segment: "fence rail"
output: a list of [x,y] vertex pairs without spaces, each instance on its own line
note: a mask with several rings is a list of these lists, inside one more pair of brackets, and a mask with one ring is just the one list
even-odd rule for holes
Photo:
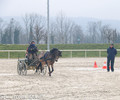
[[[108,51],[106,49],[79,49],[79,50],[59,50],[63,52],[69,52],[68,54],[70,55],[68,57],[73,58],[74,56],[73,56],[73,52],[85,52],[83,53],[84,56],[81,57],[85,57],[85,58],[90,57],[88,56],[88,51],[90,53],[90,52],[98,52],[98,54],[96,54],[97,57],[102,57],[102,52],[105,52]],[[26,52],[26,50],[0,50],[0,53],[4,52],[5,53],[6,52],[7,53],[7,57],[9,59],[11,58],[11,53],[25,53]],[[47,51],[47,50],[39,50],[40,53],[41,51]],[[120,52],[120,49],[117,49],[118,52]],[[2,57],[0,57],[1,59]],[[0,56],[2,56],[0,55]],[[77,55],[76,56],[77,57]],[[92,57],[92,56],[91,56]]]

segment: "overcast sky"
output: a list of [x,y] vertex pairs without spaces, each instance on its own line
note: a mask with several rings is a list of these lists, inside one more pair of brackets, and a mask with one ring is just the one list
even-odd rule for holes
[[[50,0],[50,16],[54,16],[58,15],[61,10],[66,16],[71,17],[87,17],[103,19],[109,19],[120,20],[120,0]],[[38,13],[42,15],[46,16],[47,10],[47,0],[0,0],[0,16],[22,16],[26,13]]]

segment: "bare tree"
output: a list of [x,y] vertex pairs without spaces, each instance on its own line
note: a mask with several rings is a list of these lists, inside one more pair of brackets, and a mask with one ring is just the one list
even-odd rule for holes
[[108,43],[113,43],[117,37],[116,29],[112,29],[109,25],[104,25],[102,29],[103,34],[104,32],[104,37],[106,38]]
[[14,18],[11,18],[9,25],[9,29],[11,41],[12,44],[14,44],[14,28],[15,24],[14,26],[15,22]]
[[116,29],[113,29],[112,39],[111,40],[113,44],[116,40],[118,35]]
[[19,22],[17,22],[15,23],[14,34],[14,43],[16,44],[20,44],[21,38],[20,37],[22,33],[21,34],[22,29],[21,24],[20,26]]
[[9,44],[14,44],[14,28],[15,20],[13,18],[9,20],[11,21],[7,24],[6,25],[6,26],[2,35],[2,43]]
[[117,35],[116,41],[114,42],[119,43],[120,43],[120,32],[118,31],[116,31]]
[[73,38],[74,36],[73,41],[74,39],[74,44],[77,44],[84,43],[84,35],[82,29],[80,25],[75,25],[73,31],[74,29],[73,34],[74,32]]
[[28,43],[29,42],[32,40],[33,40],[33,31],[35,20],[35,18],[36,14],[26,14],[24,18],[23,16],[23,20],[26,28],[25,27],[27,36]]
[[63,44],[72,43],[72,32],[71,32],[73,28],[74,24],[71,20],[70,20],[64,15],[62,14],[64,13],[60,13],[56,18],[55,23],[54,21],[55,25],[54,24],[55,28],[55,31],[57,32],[55,32],[57,36],[56,38],[57,38],[58,43]]
[[34,39],[34,41],[35,39],[38,44],[43,37],[45,33],[45,20],[43,16],[36,14],[32,14],[34,13],[30,14],[26,14],[24,18],[23,17],[24,24],[25,22],[26,31],[28,39],[28,43],[29,42]]
[[91,41],[89,42],[93,43],[97,43],[97,37],[98,35],[97,30],[97,26],[96,22],[89,22],[88,25],[88,32],[91,39]]
[[37,45],[40,41],[41,40],[45,37],[46,33],[45,35],[46,31],[45,26],[45,21],[44,17],[36,15],[35,20],[34,30],[33,35],[34,40],[38,41],[37,42]]
[[2,37],[4,32],[5,24],[2,18],[0,18],[0,44],[2,41]]
[[51,44],[55,44],[55,40],[57,40],[56,33],[56,28],[55,30],[56,27],[54,22],[52,22],[50,26],[50,40]]
[[25,26],[25,32],[26,30],[25,34],[27,35],[26,38],[28,43],[29,39],[29,24],[30,20],[29,19],[29,15],[27,14],[26,13],[24,17],[23,18],[23,19]]
[[[120,39],[120,34],[118,30],[114,29],[108,25],[103,25],[101,21],[97,22],[89,22],[87,25],[87,30],[84,31],[80,25],[74,22],[74,21],[67,17],[61,12],[62,13],[59,13],[57,17],[53,19],[51,17],[50,34],[50,40],[52,44],[70,44],[89,43],[118,43],[120,42],[119,37]],[[45,44],[43,43],[47,43],[47,34],[45,17],[41,16],[42,15],[35,14],[31,13],[33,14],[27,14],[23,17],[24,25],[25,26],[21,26],[17,21],[12,18],[7,24],[0,18],[0,43],[10,44],[14,44],[14,43],[18,44],[20,43],[25,44],[23,43],[28,43],[32,40],[35,40],[37,44],[40,43]]]
[[30,29],[29,36],[29,42],[34,39],[33,36],[34,27],[36,18],[37,15],[35,14],[30,14],[29,17],[30,21],[29,25]]

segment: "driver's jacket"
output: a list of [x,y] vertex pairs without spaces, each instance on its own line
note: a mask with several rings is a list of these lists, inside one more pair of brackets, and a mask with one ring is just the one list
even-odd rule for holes
[[30,46],[29,46],[27,51],[29,51],[27,52],[33,54],[38,52],[38,50],[36,46],[34,45],[36,44],[30,44]]

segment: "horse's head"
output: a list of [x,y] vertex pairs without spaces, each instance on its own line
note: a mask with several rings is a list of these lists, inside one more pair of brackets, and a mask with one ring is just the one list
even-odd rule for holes
[[54,57],[55,61],[58,61],[59,57],[63,56],[62,55],[62,52],[57,49],[58,48],[52,48],[54,49],[50,50],[50,52]]
[[58,51],[58,56],[61,57],[62,57],[62,51]]

